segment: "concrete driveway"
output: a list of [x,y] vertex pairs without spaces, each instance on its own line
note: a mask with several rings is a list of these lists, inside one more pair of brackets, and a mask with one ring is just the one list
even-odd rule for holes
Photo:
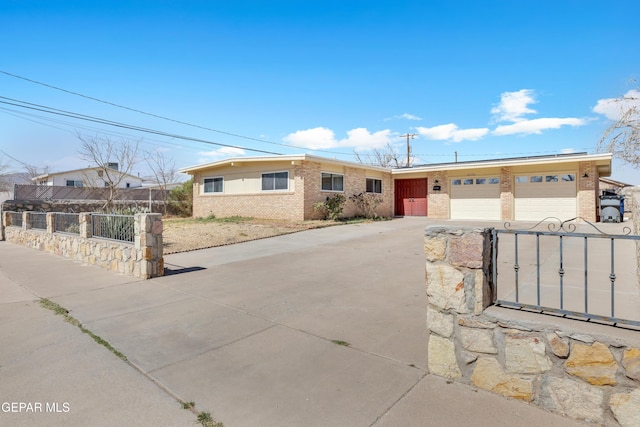
[[[185,401],[195,401],[197,410],[209,412],[228,427],[247,426],[325,426],[532,425],[569,426],[578,424],[527,405],[427,375],[426,302],[424,279],[423,229],[434,222],[423,218],[405,218],[386,222],[325,228],[241,244],[166,256],[165,263],[170,275],[147,281],[127,278],[5,243],[0,244],[0,268],[13,282],[38,296],[47,297],[64,307],[87,328],[102,337],[127,356],[130,362],[165,392]],[[136,425],[144,425],[144,416],[136,416]]]

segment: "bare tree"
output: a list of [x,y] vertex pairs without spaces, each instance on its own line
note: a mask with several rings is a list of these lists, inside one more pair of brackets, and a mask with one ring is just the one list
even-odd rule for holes
[[44,175],[49,173],[49,166],[45,165],[46,166],[39,166],[28,164],[23,164],[24,168],[28,177],[31,178],[35,178],[39,176]]
[[10,187],[10,181],[8,177],[7,178],[7,174],[9,167],[8,163],[5,163],[1,158],[0,160],[0,191],[9,191]]
[[113,201],[118,198],[121,183],[125,180],[127,175],[131,175],[133,167],[137,162],[137,158],[139,146],[139,141],[134,141],[126,139],[114,140],[107,137],[89,136],[79,134],[77,135],[81,142],[81,146],[79,153],[82,158],[94,164],[96,168],[96,175],[92,175],[87,174],[87,181],[94,187],[102,186],[108,189],[107,198],[103,209],[111,210],[113,206]]
[[163,212],[166,216],[167,211],[168,185],[177,181],[177,170],[173,158],[167,159],[162,151],[156,151],[154,152],[147,152],[145,156],[145,160],[152,172],[161,192],[161,199],[163,203]]
[[636,168],[640,168],[640,85],[637,89],[631,90],[621,97],[616,99],[608,100],[606,106],[599,106],[606,115],[611,118],[615,118],[615,122],[607,128],[598,144],[598,150],[611,152],[615,156],[630,164]]
[[385,147],[379,149],[377,148],[368,153],[361,154],[354,150],[354,155],[357,161],[363,164],[375,165],[385,167],[401,167],[404,163],[396,149],[391,143],[387,143]]

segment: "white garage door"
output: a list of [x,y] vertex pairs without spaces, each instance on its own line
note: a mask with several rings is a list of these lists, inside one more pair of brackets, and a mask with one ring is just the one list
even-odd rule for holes
[[554,217],[563,221],[575,218],[577,214],[577,204],[576,173],[558,173],[519,175],[515,176],[515,220],[540,221],[549,217]]
[[451,219],[501,220],[500,189],[500,179],[497,177],[474,177],[472,178],[455,178],[451,179],[451,186],[450,205]]

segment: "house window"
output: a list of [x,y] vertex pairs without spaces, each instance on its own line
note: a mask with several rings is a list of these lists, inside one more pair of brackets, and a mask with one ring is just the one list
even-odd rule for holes
[[381,194],[382,192],[382,180],[378,179],[368,178],[366,180],[366,192],[370,193],[374,193]]
[[223,193],[223,177],[214,177],[212,178],[204,178],[204,193]]
[[491,177],[493,178],[488,178],[488,183],[491,184],[498,184],[500,183],[500,179],[496,177]]
[[289,186],[289,181],[288,172],[276,172],[272,173],[262,173],[262,191],[269,191],[288,190]]
[[461,185],[462,183],[461,179],[453,179],[452,181],[452,185],[457,186]]
[[475,181],[476,185],[483,185],[487,183],[486,178],[477,178]]
[[474,181],[474,179],[472,178],[470,179],[464,179],[463,184],[466,185],[473,185]]
[[323,172],[321,176],[322,184],[322,191],[334,191],[339,192],[343,191],[343,184],[344,176],[340,174],[326,173]]
[[515,182],[518,183],[527,183],[528,181],[528,176],[517,176]]
[[571,182],[575,181],[575,175],[573,174],[563,174],[562,177],[562,181],[565,182]]
[[81,180],[66,180],[66,186],[69,187],[83,187],[83,184]]
[[556,175],[547,175],[545,178],[545,182],[549,183],[550,182],[558,182],[558,176]]
[[126,184],[126,188],[130,188],[130,184],[128,181]]
[[530,183],[542,183],[542,176],[531,176],[530,179]]

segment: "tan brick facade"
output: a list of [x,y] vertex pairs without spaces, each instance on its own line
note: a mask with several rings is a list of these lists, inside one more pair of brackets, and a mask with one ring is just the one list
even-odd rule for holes
[[501,220],[508,221],[514,219],[514,200],[513,181],[511,168],[502,167],[500,171],[500,187],[501,209]]
[[[436,219],[446,219],[450,217],[449,204],[450,206],[450,182],[447,171],[444,170],[428,174],[428,198],[427,207],[428,217]],[[434,186],[439,186],[440,190],[434,190]]]
[[[290,191],[259,192],[235,194],[203,194],[202,189],[204,178],[216,175],[215,171],[207,170],[194,172],[194,190],[193,217],[206,217],[212,215],[219,217],[240,216],[272,219],[299,220],[318,219],[322,216],[312,206],[337,193],[320,189],[322,185],[321,175],[325,168],[332,173],[338,173],[344,176],[344,194],[347,199],[344,208],[344,217],[358,216],[354,203],[348,200],[349,197],[366,191],[366,178],[370,177],[382,180],[383,202],[377,209],[378,216],[393,216],[393,183],[390,171],[384,172],[363,168],[343,166],[337,168],[333,166],[328,168],[319,162],[304,160],[298,161],[289,169],[290,177]],[[271,170],[266,165],[265,172]]]
[[597,200],[598,194],[598,175],[595,162],[580,162],[578,168],[578,175],[577,179],[578,183],[577,202],[578,217],[591,222],[596,222],[598,214],[597,211],[598,204]]
[[[393,170],[306,155],[263,158],[232,159],[186,170],[194,176],[194,217],[203,217],[214,215],[218,217],[238,216],[294,220],[318,219],[320,215],[313,208],[316,203],[324,201],[337,192],[322,190],[322,172],[343,175],[344,192],[339,192],[347,198],[343,213],[344,218],[360,214],[349,197],[366,191],[367,178],[382,180],[382,204],[376,209],[379,216],[392,217],[395,212],[394,187],[396,179],[426,178],[428,182],[427,199],[427,216],[436,219],[451,219],[451,179],[461,177],[500,177],[500,220],[507,221],[516,219],[516,193],[514,181],[519,174],[525,175],[553,173],[567,173],[576,175],[577,187],[576,196],[577,216],[588,221],[597,221],[599,175],[610,176],[611,155],[597,155],[577,154],[463,163],[458,164],[438,165]],[[281,191],[261,191],[260,181],[261,173],[288,171],[289,175],[289,189]],[[224,192],[203,194],[202,187],[205,178],[212,178],[224,176]]]

